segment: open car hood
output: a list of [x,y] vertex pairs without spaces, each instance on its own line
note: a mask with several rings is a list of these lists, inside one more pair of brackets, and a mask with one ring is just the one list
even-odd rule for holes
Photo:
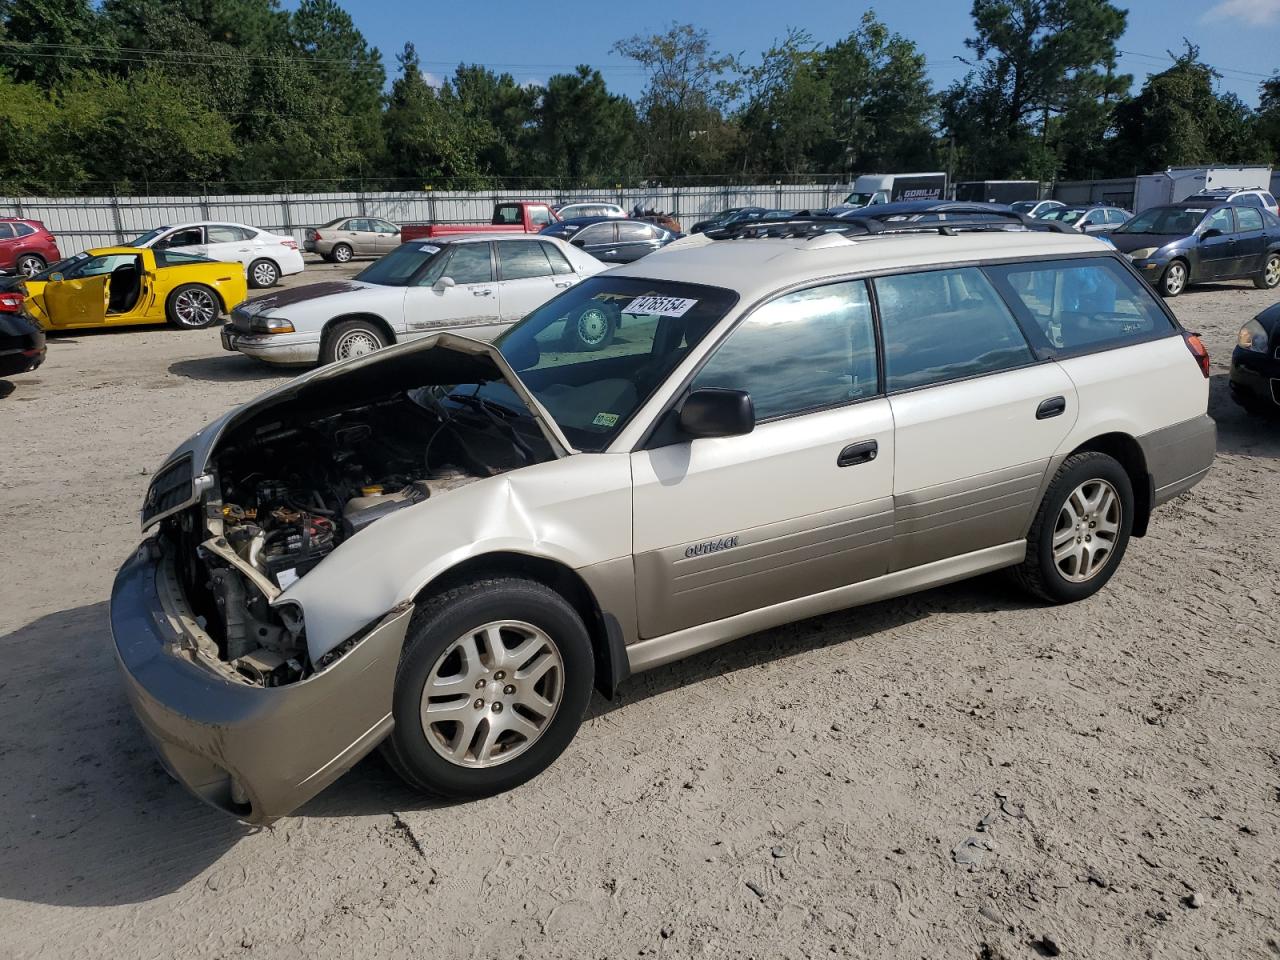
[[[192,477],[204,475],[220,440],[227,430],[251,417],[259,416],[274,407],[293,401],[305,405],[314,400],[316,406],[331,405],[344,391],[359,397],[365,389],[372,390],[393,370],[403,370],[405,364],[412,364],[415,386],[449,385],[502,379],[526,406],[558,459],[578,452],[569,442],[556,422],[523,382],[494,345],[449,333],[441,333],[420,340],[383,349],[367,356],[310,371],[236,408],[201,429],[175,450],[160,469],[190,455]],[[144,529],[193,501],[188,501],[152,515],[142,524]],[[199,496],[199,484],[192,493]]]

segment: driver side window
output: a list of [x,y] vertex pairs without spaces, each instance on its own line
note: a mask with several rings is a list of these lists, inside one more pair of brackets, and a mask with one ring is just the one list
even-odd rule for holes
[[456,244],[443,275],[452,279],[458,285],[492,282],[493,278],[490,244],[486,242],[478,243],[462,243]]
[[1227,207],[1222,207],[1210,214],[1203,225],[1205,230],[1215,229],[1224,234],[1229,234],[1235,231],[1231,208]]
[[711,387],[744,390],[752,396],[757,419],[763,421],[859,400],[879,393],[874,332],[869,298],[865,281],[850,281],[794,292],[764,305],[735,327],[693,381],[693,389]]

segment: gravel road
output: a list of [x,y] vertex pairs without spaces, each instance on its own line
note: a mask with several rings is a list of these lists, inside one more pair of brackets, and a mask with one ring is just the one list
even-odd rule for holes
[[[1046,609],[990,577],[773,630],[629,681],[616,703],[597,699],[575,743],[548,773],[515,793],[476,803],[438,807],[415,798],[377,757],[365,761],[295,816],[253,832],[195,801],[163,774],[125,701],[109,644],[106,603],[114,570],[134,544],[148,469],[208,419],[288,376],[220,350],[216,331],[134,330],[55,337],[42,370],[14,380],[0,411],[0,861],[0,955],[16,957],[431,958],[812,957],[1083,958],[1280,957],[1280,425],[1247,419],[1226,397],[1226,365],[1238,326],[1276,297],[1244,285],[1220,285],[1171,301],[1185,324],[1203,332],[1214,358],[1211,412],[1219,423],[1219,457],[1210,477],[1188,496],[1162,507],[1107,589],[1083,604]],[[305,281],[341,271],[317,266]]]

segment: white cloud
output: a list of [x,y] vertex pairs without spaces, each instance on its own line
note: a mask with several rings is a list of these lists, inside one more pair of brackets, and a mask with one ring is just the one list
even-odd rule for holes
[[443,76],[432,72],[423,70],[420,74],[427,85],[438,90],[443,86],[444,80]]
[[1225,18],[1238,19],[1255,26],[1266,26],[1280,21],[1280,0],[1222,0],[1200,17],[1203,23]]

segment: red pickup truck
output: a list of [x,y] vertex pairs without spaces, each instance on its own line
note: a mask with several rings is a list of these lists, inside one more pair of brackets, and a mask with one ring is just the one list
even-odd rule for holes
[[407,241],[468,233],[491,232],[513,232],[536,233],[548,225],[559,220],[557,214],[546,203],[526,201],[512,201],[495,204],[492,221],[488,224],[473,225],[467,224],[410,224],[401,226],[401,241]]

